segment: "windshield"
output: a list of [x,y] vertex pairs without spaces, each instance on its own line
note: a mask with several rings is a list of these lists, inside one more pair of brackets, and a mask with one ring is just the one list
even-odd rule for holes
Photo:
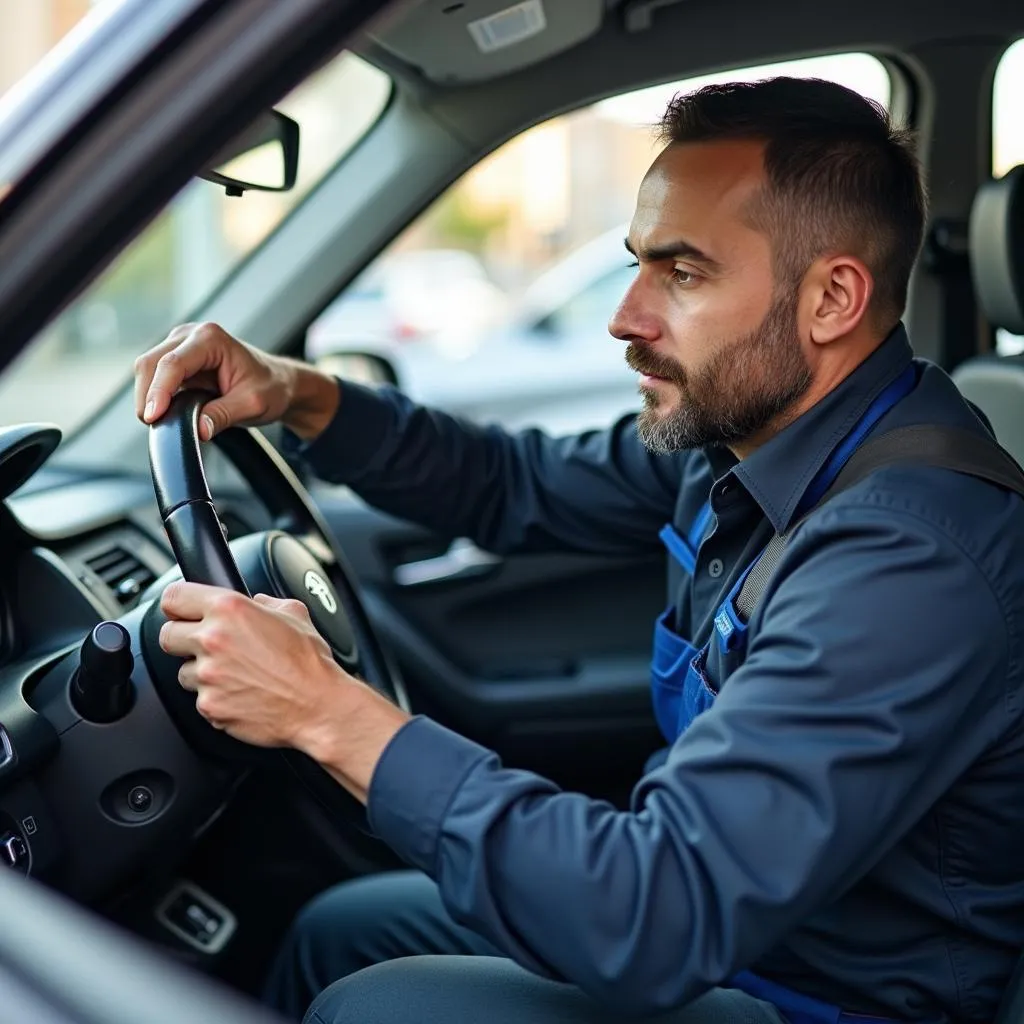
[[184,322],[259,245],[340,159],[358,143],[380,116],[391,94],[390,78],[353,54],[344,53],[322,68],[275,106],[300,124],[299,168],[295,188],[285,193],[247,192],[240,198],[229,197],[220,186],[194,179],[104,273],[27,348],[0,378],[0,423],[49,420],[69,433],[100,408],[129,377],[136,356],[162,339],[171,325]]

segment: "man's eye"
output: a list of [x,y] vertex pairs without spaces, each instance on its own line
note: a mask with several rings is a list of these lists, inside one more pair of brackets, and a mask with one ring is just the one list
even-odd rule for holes
[[639,264],[638,259],[627,264],[628,269],[629,268],[638,268]]
[[697,280],[697,276],[691,271],[680,268],[674,268],[672,274],[674,281],[679,284],[683,285],[694,284]]

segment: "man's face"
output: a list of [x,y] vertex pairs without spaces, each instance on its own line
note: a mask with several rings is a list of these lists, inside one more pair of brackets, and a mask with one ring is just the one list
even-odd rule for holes
[[743,208],[763,184],[762,145],[752,141],[724,141],[669,146],[656,160],[642,182],[627,244],[640,261],[638,274],[609,323],[612,335],[629,343],[626,362],[641,374],[640,387],[645,407],[637,423],[641,437],[651,450],[666,452],[716,443],[735,446],[758,436],[807,391],[812,377],[797,334],[797,285],[780,285],[774,280],[770,239],[746,223]]

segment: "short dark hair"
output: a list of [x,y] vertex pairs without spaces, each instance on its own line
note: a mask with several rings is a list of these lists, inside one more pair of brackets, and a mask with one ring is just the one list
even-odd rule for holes
[[921,245],[928,202],[910,131],[894,124],[884,107],[839,84],[822,80],[776,77],[755,82],[712,85],[673,98],[658,127],[661,142],[681,143],[731,139],[765,140],[764,162],[767,184],[749,209],[751,222],[771,238],[776,276],[784,283],[796,284],[818,256],[845,251],[862,259],[874,276],[873,312],[878,321],[893,324],[903,315],[911,273]]

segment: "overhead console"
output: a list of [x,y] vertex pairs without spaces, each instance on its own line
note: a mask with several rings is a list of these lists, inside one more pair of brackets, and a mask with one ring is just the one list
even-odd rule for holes
[[526,0],[517,3],[506,0],[431,0],[403,10],[400,16],[383,19],[378,27],[368,34],[369,39],[436,83],[457,84],[487,79],[527,67],[581,43],[600,29],[605,13],[605,0]]

